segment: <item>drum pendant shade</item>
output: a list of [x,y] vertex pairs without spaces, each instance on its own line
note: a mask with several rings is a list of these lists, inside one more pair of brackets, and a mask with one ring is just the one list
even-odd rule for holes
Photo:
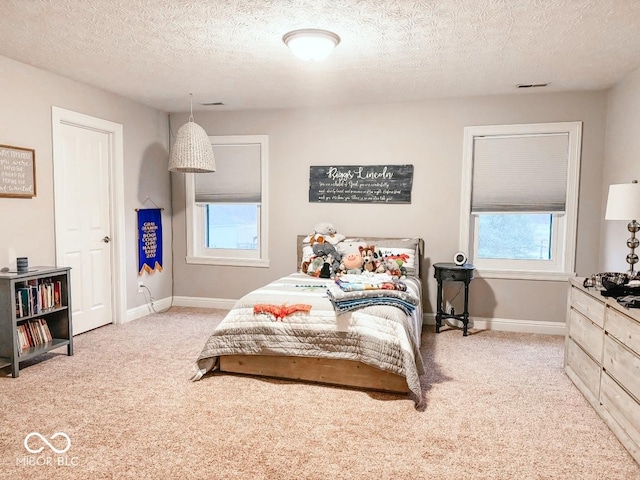
[[216,169],[213,148],[207,134],[203,128],[194,122],[192,112],[189,121],[181,127],[177,132],[171,153],[169,165],[169,171],[188,173],[192,173],[215,172]]

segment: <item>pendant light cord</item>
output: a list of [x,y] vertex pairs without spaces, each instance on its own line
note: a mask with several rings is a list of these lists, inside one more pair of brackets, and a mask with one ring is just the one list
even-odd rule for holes
[[192,99],[193,95],[194,94],[190,93],[190,113],[189,122],[194,122],[193,113]]

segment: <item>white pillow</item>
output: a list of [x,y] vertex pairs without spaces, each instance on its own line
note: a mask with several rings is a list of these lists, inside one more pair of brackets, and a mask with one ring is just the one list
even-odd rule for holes
[[389,256],[400,257],[403,262],[403,266],[407,269],[407,273],[414,274],[415,270],[415,264],[416,260],[415,255],[415,250],[403,248],[389,247],[375,247],[381,254],[383,258]]
[[382,251],[384,256],[386,251],[388,255],[410,255],[403,264],[407,271],[407,275],[414,276],[419,276],[421,248],[421,240],[418,238],[403,238],[401,239],[381,239],[368,241],[370,244],[375,246],[377,251]]
[[368,246],[367,242],[358,240],[359,241],[351,240],[345,240],[335,245],[336,251],[342,255],[344,255],[352,251],[360,251],[360,247],[364,248]]

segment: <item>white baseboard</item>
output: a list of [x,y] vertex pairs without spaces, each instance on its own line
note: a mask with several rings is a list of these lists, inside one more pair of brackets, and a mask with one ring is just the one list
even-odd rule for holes
[[[557,335],[565,335],[566,326],[565,322],[546,322],[527,320],[472,317],[469,318],[473,320],[474,325],[473,330],[491,330],[512,332]],[[425,313],[423,316],[423,323],[430,325],[435,325],[435,313]]]
[[[491,330],[524,333],[530,333],[556,335],[565,335],[566,324],[562,322],[545,322],[528,320],[472,317],[474,324],[473,330]],[[230,310],[237,300],[229,299],[201,297],[174,296],[172,304],[171,296],[154,302],[154,308],[159,311],[172,306],[220,309]],[[154,313],[148,305],[144,305],[127,310],[126,322]],[[435,325],[435,313],[424,313],[423,318],[423,324]]]
[[[126,317],[123,323],[131,321],[148,315],[154,313],[149,304],[145,304],[131,309],[128,309],[126,313]],[[162,299],[153,301],[153,306],[156,311],[160,311],[169,308],[172,304],[172,297],[167,297]]]
[[221,309],[229,310],[233,307],[237,300],[215,298],[199,297],[173,296],[173,306],[190,307]]

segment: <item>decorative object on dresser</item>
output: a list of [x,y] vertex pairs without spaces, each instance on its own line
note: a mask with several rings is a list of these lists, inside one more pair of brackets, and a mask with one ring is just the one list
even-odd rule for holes
[[[472,279],[475,268],[472,264],[459,264],[455,263],[438,263],[434,264],[434,276],[437,282],[437,302],[436,325],[436,333],[439,333],[443,319],[452,319],[462,323],[463,332],[463,336],[467,336],[468,332],[469,315],[468,308],[469,286]],[[464,309],[462,314],[457,314],[452,310],[446,313],[443,309],[443,283],[446,281],[456,281],[464,283]]]
[[602,297],[597,289],[584,287],[582,280],[571,278],[569,285],[566,338],[565,343],[565,372],[637,462],[640,462],[640,375],[640,311],[623,307],[613,299]]
[[34,267],[27,272],[0,272],[0,368],[11,366],[13,378],[19,377],[19,362],[30,359],[51,350],[66,346],[68,356],[73,355],[72,316],[69,276],[70,268]]
[[634,274],[634,266],[638,261],[638,256],[634,251],[640,244],[640,240],[636,238],[636,234],[640,229],[640,225],[637,221],[640,216],[640,185],[636,179],[631,184],[620,184],[610,185],[609,190],[605,218],[607,220],[622,220],[629,221],[628,225],[628,229],[631,235],[627,242],[630,252],[627,256],[626,260],[630,267],[628,271],[630,274]]

